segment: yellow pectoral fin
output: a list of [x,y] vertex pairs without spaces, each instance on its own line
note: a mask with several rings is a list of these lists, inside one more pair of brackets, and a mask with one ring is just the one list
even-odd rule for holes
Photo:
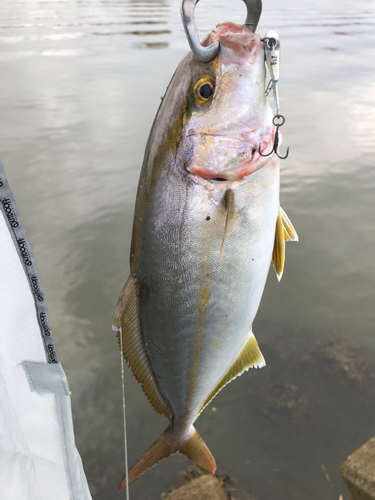
[[250,368],[260,368],[266,365],[263,355],[260,350],[256,339],[253,333],[251,332],[247,341],[224,376],[205,401],[199,411],[198,416],[203,410],[222,388],[242,373]]
[[285,260],[285,242],[290,241],[298,241],[298,236],[291,222],[286,214],[280,206],[279,212],[276,223],[275,239],[272,257],[272,261],[277,275],[278,281],[280,281],[283,273]]
[[171,416],[167,406],[160,393],[153,374],[145,348],[141,328],[139,311],[138,282],[136,276],[130,275],[121,293],[114,315],[112,329],[117,332],[120,348],[122,342],[122,349],[124,357],[128,361],[133,373],[141,385],[143,390],[156,411],[168,418]]
[[220,257],[220,264],[221,264],[225,246],[226,239],[228,232],[229,225],[232,219],[234,212],[234,194],[232,190],[228,189],[225,194],[225,201],[227,212],[226,222],[225,225],[224,233],[222,241]]

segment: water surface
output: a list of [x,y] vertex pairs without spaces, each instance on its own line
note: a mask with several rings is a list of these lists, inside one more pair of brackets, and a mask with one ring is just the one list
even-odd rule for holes
[[[374,207],[375,91],[375,6],[365,1],[265,0],[260,27],[263,33],[273,27],[280,33],[282,44],[280,91],[282,111],[286,117],[282,150],[289,144],[291,153],[282,164],[281,203],[297,229],[301,242],[287,245],[286,269],[280,284],[271,270],[254,329],[268,366],[263,370],[251,371],[225,388],[199,418],[197,428],[217,459],[218,468],[237,476],[257,498],[264,500],[337,499],[344,488],[339,475],[340,461],[375,434],[375,339],[374,260],[375,236]],[[147,136],[162,95],[178,63],[188,49],[181,23],[178,0],[5,1],[0,4],[0,107],[1,111],[0,154],[35,252],[49,306],[51,324],[72,392],[76,436],[94,500],[118,499],[117,486],[124,469],[120,372],[120,356],[110,325],[117,298],[129,272],[128,259],[136,187]],[[130,462],[136,459],[164,429],[167,422],[154,411],[128,370],[126,380]],[[177,455],[160,464],[131,487],[132,497],[142,500],[156,499],[176,481],[177,471],[190,463]],[[196,12],[202,37],[220,20],[244,21],[245,7],[242,1],[201,0]],[[322,463],[330,475],[332,485],[325,479]]]

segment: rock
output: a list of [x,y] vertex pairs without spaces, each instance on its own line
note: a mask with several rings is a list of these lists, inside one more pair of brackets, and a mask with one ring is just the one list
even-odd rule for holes
[[194,479],[178,489],[171,492],[164,500],[227,500],[227,497],[222,488],[219,481],[216,477],[209,475],[202,475],[201,477]]
[[[217,471],[214,476],[225,494],[224,498],[227,500],[256,500],[238,480],[238,479],[224,471]],[[189,482],[190,483],[199,479],[203,476],[207,476],[212,479],[212,477],[208,472],[204,471],[195,465],[193,465],[184,470],[179,471],[178,477],[174,487],[168,494],[163,493],[161,500],[176,500],[175,497],[171,497],[171,493],[177,490],[186,491],[182,488],[185,488]],[[217,496],[211,498],[212,491],[212,487],[211,489],[212,481],[205,484],[209,487],[207,488],[203,486],[201,489],[205,489],[205,493],[209,493],[211,495],[199,497],[200,500],[209,498],[214,500],[218,498]],[[187,498],[196,498],[195,496]],[[181,497],[185,500],[186,500],[186,497]],[[177,496],[177,500],[181,499]]]
[[375,500],[375,437],[374,437],[364,445],[347,458],[345,462],[341,466],[341,471],[342,477],[352,495],[352,500]]

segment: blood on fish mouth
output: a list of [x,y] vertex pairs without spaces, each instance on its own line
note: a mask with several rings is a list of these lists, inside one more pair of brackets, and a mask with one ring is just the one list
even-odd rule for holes
[[[218,168],[217,163],[220,162],[220,156],[215,159],[215,149],[219,144],[206,146],[206,143],[196,142],[196,159],[186,168],[189,173],[210,181],[223,182],[232,182],[241,181],[249,175],[263,167],[274,156],[264,157],[258,153],[260,143],[262,152],[269,151],[274,139],[274,129],[270,133],[262,134],[262,137],[253,137],[251,141],[247,141],[231,137],[226,138],[220,134],[204,134],[204,136],[223,138],[223,142],[220,141],[219,146],[228,146],[228,156],[221,159],[223,165]],[[196,132],[189,137],[201,137],[203,133],[197,134]],[[233,145],[226,140],[233,140],[238,143]],[[235,148],[239,149],[235,155]],[[241,147],[241,143],[247,145]]]
[[237,167],[230,170],[219,172],[215,172],[211,170],[194,165],[188,168],[189,173],[211,181],[224,182],[231,182],[240,181],[254,172],[258,170],[264,166],[271,158],[272,156],[265,158],[260,157],[256,158],[253,156],[249,159],[245,161]]

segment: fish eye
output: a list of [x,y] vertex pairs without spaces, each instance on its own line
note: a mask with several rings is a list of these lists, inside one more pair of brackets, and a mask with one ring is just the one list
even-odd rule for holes
[[213,93],[213,89],[210,83],[204,83],[199,89],[199,93],[200,97],[206,100],[208,100],[211,96]]
[[209,76],[201,76],[195,83],[193,89],[193,93],[196,101],[198,105],[203,105],[207,103],[212,97],[214,93],[214,83],[213,79]]

